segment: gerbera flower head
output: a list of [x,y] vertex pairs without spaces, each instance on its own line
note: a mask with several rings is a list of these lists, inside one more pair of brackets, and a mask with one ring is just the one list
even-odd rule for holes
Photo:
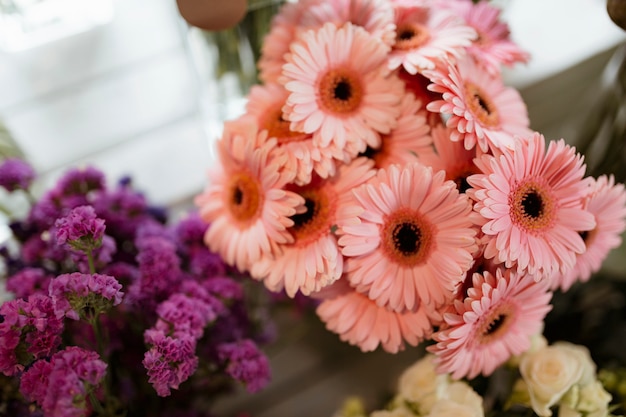
[[285,243],[292,240],[291,236],[286,229],[294,224],[290,217],[302,208],[304,200],[295,193],[283,189],[289,178],[289,174],[281,170],[284,162],[270,156],[270,152],[275,146],[275,139],[267,140],[267,130],[259,133],[257,124],[245,118],[225,124],[223,136],[217,143],[219,159],[219,165],[209,173],[209,184],[203,193],[196,197],[195,202],[203,219],[210,224],[205,236],[205,242],[213,252],[219,253],[227,263],[241,270],[246,270],[264,254],[271,253],[276,243]]
[[478,146],[482,152],[496,151],[514,147],[514,136],[526,137],[531,133],[529,129],[529,120],[526,106],[518,91],[514,88],[505,86],[501,77],[488,73],[473,59],[467,57],[453,65],[449,65],[446,71],[427,71],[423,73],[434,82],[428,88],[432,91],[442,94],[442,99],[427,104],[427,110],[448,115],[446,125],[457,130],[452,135],[452,140],[464,142],[466,149],[471,149]]
[[363,352],[372,351],[380,346],[389,353],[396,353],[404,349],[407,343],[412,346],[416,346],[433,332],[427,312],[429,306],[424,304],[416,312],[409,312],[399,313],[380,306],[365,295],[351,288],[345,280],[341,279],[332,285],[341,287],[340,291],[333,291],[334,297],[323,300],[316,310],[317,314],[326,325],[327,329],[339,335],[340,339],[352,345],[358,346]]
[[391,46],[394,42],[395,36],[394,9],[389,0],[339,0],[330,2],[324,1],[312,4],[302,19],[302,24],[308,28],[314,28],[323,26],[326,22],[332,22],[339,26],[349,22],[364,29],[387,45]]
[[469,0],[458,0],[452,1],[446,0],[437,3],[444,7],[448,7],[458,15],[463,18],[466,24],[474,28],[478,36],[467,49],[470,55],[484,64],[488,72],[499,75],[502,65],[511,66],[517,63],[527,62],[531,55],[511,40],[508,24],[500,19],[502,10],[487,1],[474,2]]
[[474,29],[467,25],[457,16],[447,10],[439,9],[407,2],[394,2],[396,17],[396,38],[389,56],[389,68],[394,69],[402,67],[409,73],[414,74],[429,69],[434,69],[438,63],[456,59],[464,54],[466,49],[476,37],[476,33]]
[[473,286],[468,289],[466,298],[462,301],[456,300],[454,304],[455,311],[444,314],[444,325],[432,335],[436,343],[426,349],[435,354],[439,372],[451,373],[453,378],[473,378],[480,374],[487,376],[511,357],[522,353],[530,347],[531,337],[542,330],[543,320],[550,309],[551,294],[547,280],[537,282],[530,274],[518,274],[510,269],[503,273],[497,268],[495,276],[487,272],[473,274]]
[[481,173],[474,161],[477,155],[478,148],[474,148],[470,150],[466,150],[462,142],[455,142],[451,140],[453,130],[443,125],[439,125],[431,128],[431,135],[436,153],[434,156],[422,158],[423,162],[433,167],[433,170],[444,170],[446,174],[446,180],[454,181],[460,192],[464,192],[470,187],[466,179],[471,175]]
[[274,83],[263,85],[252,86],[248,99],[245,116],[251,116],[255,118],[261,130],[267,130],[268,137],[276,139],[276,146],[271,154],[285,161],[283,171],[294,176],[289,180],[301,185],[309,183],[314,172],[322,178],[326,178],[335,174],[337,160],[343,162],[348,158],[344,150],[332,144],[328,146],[318,146],[313,139],[312,135],[290,129],[290,122],[285,119],[282,110],[290,93],[282,85]]
[[404,92],[403,83],[394,75],[390,74],[386,66],[388,47],[361,28],[348,23],[339,28],[331,22],[318,29],[306,31],[292,46],[283,69],[282,81],[290,94],[284,108],[285,118],[291,122],[291,129],[313,134],[318,145],[323,147],[333,143],[341,149],[348,149],[353,158],[368,146],[377,147],[380,143],[380,134],[387,134],[394,127],[400,111],[399,103]]
[[566,292],[576,281],[587,282],[592,274],[598,271],[611,250],[619,247],[622,242],[621,236],[626,228],[626,192],[623,184],[619,183],[616,184],[613,176],[602,175],[593,181],[588,194],[584,200],[583,207],[595,217],[596,226],[592,230],[580,232],[586,248],[584,252],[576,255],[576,264],[570,271],[553,279],[553,290],[559,287]]
[[263,257],[251,267],[251,274],[254,278],[261,279],[270,290],[279,291],[284,288],[287,295],[293,298],[299,290],[304,296],[317,292],[339,279],[343,272],[343,258],[336,237],[332,231],[336,223],[336,212],[352,189],[364,183],[375,174],[372,161],[365,158],[357,158],[349,164],[341,166],[336,175],[328,179],[315,178],[309,184],[301,186],[288,186],[288,188],[304,198],[306,211],[290,217],[294,224],[287,229],[293,238],[291,242],[280,245],[281,249],[277,255]]
[[386,169],[379,169],[376,177],[353,191],[353,199],[338,211],[339,244],[346,259],[346,279],[359,291],[365,293],[380,306],[399,312],[417,310],[423,303],[439,307],[451,298],[454,289],[471,266],[476,245],[471,213],[471,204],[465,195],[461,195],[453,182],[444,180],[445,172],[433,173],[432,169],[416,162],[401,168],[395,164]]
[[376,149],[368,147],[363,154],[373,160],[377,168],[385,168],[392,164],[402,165],[423,160],[432,160],[434,156],[434,149],[432,145],[432,139],[429,133],[430,129],[426,119],[426,114],[421,101],[417,100],[412,93],[408,93],[402,98],[400,115],[397,120],[397,125],[389,134],[381,136],[380,146]]
[[530,139],[517,140],[514,150],[504,152],[497,157],[485,155],[475,161],[482,173],[470,176],[467,180],[471,187],[466,193],[476,202],[474,208],[486,221],[481,230],[488,239],[485,248],[485,257],[504,264],[507,268],[516,265],[519,272],[542,275],[559,271],[563,273],[574,266],[576,254],[584,252],[586,248],[580,233],[595,228],[594,216],[582,207],[582,199],[586,193],[588,182],[583,180],[585,169],[582,156],[576,153],[574,148],[565,144],[564,140],[551,141],[547,149],[543,135],[535,133]]

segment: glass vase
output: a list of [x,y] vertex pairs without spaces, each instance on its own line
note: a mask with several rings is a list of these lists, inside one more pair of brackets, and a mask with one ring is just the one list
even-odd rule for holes
[[245,111],[246,97],[252,85],[258,83],[256,64],[260,56],[263,40],[269,29],[273,17],[285,1],[281,0],[248,0],[248,9],[242,20],[235,26],[229,29],[220,31],[210,31],[192,27],[186,27],[189,52],[200,86],[200,109],[203,121],[210,138],[214,138],[220,134],[224,122],[236,118]]

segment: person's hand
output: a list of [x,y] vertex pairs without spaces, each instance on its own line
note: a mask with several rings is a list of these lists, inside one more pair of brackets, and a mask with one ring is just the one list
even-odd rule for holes
[[235,26],[243,17],[247,8],[247,0],[176,0],[179,11],[181,15],[190,25],[209,30],[222,30]]

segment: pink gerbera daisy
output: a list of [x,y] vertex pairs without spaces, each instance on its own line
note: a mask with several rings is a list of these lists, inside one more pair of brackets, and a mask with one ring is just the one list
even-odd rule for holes
[[499,74],[502,65],[511,66],[516,63],[527,62],[530,55],[511,40],[509,27],[506,23],[500,20],[501,9],[484,0],[476,3],[470,0],[444,0],[437,3],[444,7],[448,7],[464,19],[467,24],[475,29],[478,35],[476,39],[468,48],[468,52],[478,61],[482,62],[487,70],[493,74]]
[[473,286],[467,290],[468,295],[463,301],[455,300],[455,312],[444,313],[444,323],[438,332],[433,334],[433,338],[437,343],[428,347],[428,350],[436,355],[435,361],[440,372],[451,373],[453,378],[473,378],[480,374],[487,376],[511,357],[522,353],[529,348],[531,337],[541,331],[544,318],[551,308],[550,302],[552,294],[549,290],[548,281],[537,282],[531,275],[519,275],[509,269],[503,273],[497,268],[495,276],[488,272],[473,274]]
[[343,274],[343,257],[332,230],[335,224],[337,208],[341,206],[350,190],[362,184],[374,175],[373,162],[365,158],[357,158],[348,165],[342,165],[335,176],[325,180],[315,177],[308,185],[288,187],[303,197],[307,211],[290,217],[294,223],[288,230],[292,237],[292,241],[280,245],[280,251],[272,255],[265,256],[251,267],[251,275],[255,278],[263,281],[267,288],[273,291],[285,290],[291,298],[299,291],[306,296],[336,281]]
[[327,146],[332,143],[341,148],[348,147],[362,153],[367,146],[376,147],[380,145],[380,134],[387,134],[395,125],[400,109],[399,105],[404,89],[401,81],[386,68],[386,59],[388,47],[361,28],[348,23],[340,28],[329,22],[318,30],[311,30],[302,35],[299,42],[294,43],[283,69],[283,84],[291,93],[283,110],[293,130],[312,133],[319,146]]
[[423,304],[441,305],[451,298],[454,289],[471,266],[476,245],[471,213],[471,204],[465,195],[460,195],[453,182],[444,180],[444,171],[433,174],[432,169],[416,162],[401,168],[395,165],[379,170],[376,177],[353,191],[353,202],[345,204],[338,212],[339,243],[345,256],[347,280],[359,291],[365,293],[380,306],[384,306],[398,312],[416,310]]
[[439,62],[455,59],[465,54],[465,50],[476,36],[475,30],[467,25],[450,11],[423,6],[415,6],[413,2],[396,2],[394,4],[396,15],[396,39],[389,55],[389,68],[394,69],[402,67],[412,75],[427,69],[434,69]]
[[271,253],[275,245],[292,241],[292,237],[286,229],[294,224],[290,217],[303,209],[304,199],[298,195],[283,189],[289,177],[281,169],[285,162],[269,158],[271,150],[275,147],[275,139],[267,140],[267,131],[258,132],[257,124],[244,120],[226,122],[222,138],[217,143],[219,165],[209,172],[209,184],[203,193],[196,197],[195,202],[203,219],[211,224],[205,235],[205,242],[212,251],[219,253],[226,262],[242,270],[246,270],[264,254]]
[[485,258],[495,258],[496,263],[504,263],[507,268],[516,265],[519,273],[526,271],[531,274],[551,274],[558,271],[564,272],[574,266],[576,253],[585,252],[585,245],[579,232],[592,230],[595,226],[594,216],[582,207],[582,199],[586,193],[588,182],[583,180],[585,169],[582,156],[576,153],[574,148],[565,144],[564,140],[551,141],[547,149],[543,135],[536,133],[527,140],[517,140],[513,150],[503,152],[499,157],[484,155],[475,161],[482,174],[469,176],[468,181],[471,187],[467,192],[476,202],[474,209],[487,220],[481,229],[489,239],[485,248]]
[[366,30],[376,38],[390,46],[394,43],[395,35],[394,10],[389,0],[335,0],[330,2],[326,1],[320,2],[310,7],[302,19],[302,24],[308,28],[314,28],[323,26],[326,22],[331,22],[339,26],[349,22]]
[[595,228],[581,233],[586,249],[582,254],[577,254],[575,267],[565,274],[553,280],[553,288],[560,288],[565,292],[577,281],[585,282],[589,280],[592,274],[598,271],[611,250],[620,246],[622,242],[621,235],[626,228],[626,192],[623,183],[615,184],[613,176],[602,175],[591,185],[589,194],[585,197],[583,207],[594,216],[596,223]]
[[300,185],[310,183],[313,171],[322,178],[326,178],[335,174],[336,161],[344,161],[347,157],[343,150],[333,146],[320,147],[315,144],[311,134],[290,130],[290,123],[284,119],[282,109],[290,93],[279,84],[268,84],[266,85],[256,85],[252,87],[249,95],[246,110],[246,114],[254,117],[257,121],[260,130],[267,129],[269,138],[275,138],[277,142],[276,148],[273,152],[277,154],[285,160],[284,170],[293,175],[292,181]]
[[411,93],[407,93],[403,98],[401,104],[401,113],[397,121],[397,126],[387,135],[382,135],[380,146],[376,149],[368,148],[364,155],[374,160],[377,168],[385,168],[392,164],[402,165],[423,160],[432,160],[434,156],[434,150],[431,137],[429,133],[430,129],[426,121],[426,113],[421,102]]
[[447,126],[458,130],[451,135],[453,141],[463,141],[467,150],[478,146],[482,152],[494,151],[514,147],[514,136],[530,136],[529,121],[526,106],[518,91],[513,88],[505,86],[501,77],[488,73],[471,58],[465,58],[455,65],[451,65],[444,71],[428,71],[424,73],[433,82],[428,89],[442,94],[442,100],[432,102],[427,105],[428,110],[448,115]]
[[467,151],[461,142],[455,142],[451,140],[452,129],[448,128],[442,124],[431,128],[431,135],[436,152],[435,157],[425,158],[421,161],[428,165],[432,166],[434,171],[444,170],[446,174],[446,180],[453,180],[460,192],[465,192],[469,187],[467,181],[467,177],[481,172],[473,161],[476,156],[477,147]]
[[394,353],[404,349],[405,342],[412,346],[416,346],[433,332],[427,310],[429,306],[424,304],[417,311],[400,313],[394,312],[378,305],[367,297],[351,288],[345,280],[341,279],[333,285],[341,288],[332,292],[334,297],[323,300],[316,310],[317,314],[326,325],[327,329],[338,334],[341,340],[357,346],[364,352],[375,350],[379,345],[387,352]]

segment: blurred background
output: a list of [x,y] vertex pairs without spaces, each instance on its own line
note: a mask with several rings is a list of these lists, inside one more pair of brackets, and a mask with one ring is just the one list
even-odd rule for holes
[[[187,207],[206,184],[205,170],[213,163],[212,143],[218,135],[224,115],[217,102],[222,94],[209,87],[213,55],[205,42],[210,38],[185,25],[173,0],[0,0],[0,89],[0,122],[10,135],[1,134],[4,150],[26,157],[42,177],[41,188],[45,188],[70,166],[93,165],[104,171],[111,180],[130,174],[137,189],[143,190],[150,201],[172,207]],[[494,2],[502,6],[514,40],[531,54],[531,62],[505,72],[506,83],[519,89],[527,103],[532,127],[551,139],[563,137],[572,143],[584,141],[589,125],[594,136],[607,109],[602,104],[615,99],[617,70],[623,61],[625,33],[608,18],[605,0],[503,0]],[[354,347],[338,345],[336,336],[323,331],[321,324],[315,322],[293,339],[294,349],[283,350],[273,358],[276,379],[262,396],[231,398],[220,407],[226,413],[246,405],[257,417],[302,414],[303,407],[313,399],[329,404],[327,409],[316,403],[316,413],[329,415],[350,392],[366,396],[379,390],[371,381],[372,372],[397,373],[415,358],[415,353],[402,354],[390,365],[383,354],[354,355]],[[31,11],[26,24],[16,22],[16,7]],[[335,343],[334,349],[316,349],[313,344]],[[33,8],[44,3],[54,4],[51,9]],[[320,358],[323,351],[333,355]]]

